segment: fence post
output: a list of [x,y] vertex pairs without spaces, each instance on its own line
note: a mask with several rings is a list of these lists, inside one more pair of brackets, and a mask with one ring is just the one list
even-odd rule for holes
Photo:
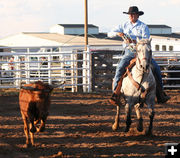
[[83,76],[82,78],[83,74],[83,60],[82,62],[83,58],[83,54],[84,52],[77,51],[76,58],[77,62],[76,63],[77,68],[76,66],[77,70],[76,69],[77,80],[77,84],[78,84],[77,88],[77,92],[83,92],[83,84],[82,86],[83,80]]
[[94,91],[95,91],[95,63],[94,54],[95,53],[91,52],[91,66],[90,64],[91,68],[91,84],[92,82],[91,86],[91,90]]
[[[52,84],[51,72],[50,68],[51,70],[51,54],[49,54],[48,57],[48,83],[51,84]],[[51,49],[51,51],[52,51],[52,50]]]
[[[18,55],[16,62],[15,60],[15,62],[14,66],[15,70],[15,84],[17,87],[21,87],[20,86],[21,80],[20,82],[21,75],[21,71],[19,71],[20,69],[20,60]],[[13,73],[13,72],[12,71],[12,73]]]
[[74,92],[75,92],[75,80],[74,75],[75,77],[75,70],[74,72],[75,67],[74,56],[75,58],[74,53],[72,50],[71,59],[71,81],[72,87],[71,91]]
[[83,51],[83,67],[82,65],[83,71],[83,92],[87,92],[87,51]]
[[92,55],[88,46],[87,53],[87,63],[88,67],[87,65],[88,77],[87,75],[88,79],[88,92],[92,92]]
[[29,84],[30,82],[30,65],[29,61],[30,63],[30,58],[29,54],[30,52],[28,47],[27,50],[27,55],[25,59],[26,59],[27,63],[25,63],[25,69],[29,71],[26,71],[26,84]]
[[91,63],[90,59],[91,61],[91,56],[89,46],[87,47],[87,51],[84,51],[83,54],[83,92],[88,92],[92,91],[91,82],[91,75],[92,77],[91,73],[92,74],[91,70],[90,66],[91,68]]

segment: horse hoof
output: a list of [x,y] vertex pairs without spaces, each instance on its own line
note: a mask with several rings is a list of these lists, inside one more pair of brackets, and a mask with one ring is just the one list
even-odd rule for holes
[[142,126],[141,128],[137,128],[138,131],[140,132],[144,131],[143,130]]
[[130,128],[132,121],[131,120],[126,123],[126,127],[124,131],[124,132],[128,132]]
[[126,126],[125,130],[123,131],[127,133],[129,130],[131,128]]
[[146,131],[145,134],[147,136],[152,136],[153,135],[151,131]]
[[143,119],[139,119],[138,121],[137,130],[140,132],[144,131],[143,130]]
[[28,143],[27,145],[26,143],[26,148],[28,148],[32,147],[32,144]]
[[115,131],[119,128],[117,124],[113,124],[112,126],[112,130]]

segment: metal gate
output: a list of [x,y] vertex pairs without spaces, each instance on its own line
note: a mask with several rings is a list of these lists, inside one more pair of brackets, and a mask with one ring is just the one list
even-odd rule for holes
[[88,52],[83,51],[78,49],[79,48],[61,47],[57,48],[53,47],[35,47],[37,48],[31,47],[26,48],[18,47],[14,48],[10,47],[2,47],[8,51],[0,53],[0,88],[20,88],[21,85],[29,83],[34,81],[41,80],[50,84],[54,84],[59,85],[59,88],[72,91],[72,92],[79,91],[90,91],[90,81],[89,72],[90,74],[89,68],[90,60],[88,57]]

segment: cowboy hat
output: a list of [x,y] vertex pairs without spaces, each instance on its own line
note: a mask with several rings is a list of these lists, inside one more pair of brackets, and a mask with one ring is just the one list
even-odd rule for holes
[[133,6],[129,7],[129,8],[128,12],[122,12],[125,14],[138,14],[139,16],[144,14],[144,12],[143,11],[139,11],[138,7],[136,6]]

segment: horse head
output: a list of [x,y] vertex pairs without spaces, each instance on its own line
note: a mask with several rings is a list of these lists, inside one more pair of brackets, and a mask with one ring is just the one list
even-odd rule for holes
[[149,70],[152,58],[151,42],[151,38],[150,40],[148,39],[140,39],[142,40],[137,39],[136,49],[137,55],[137,64],[136,64],[139,70],[140,69],[144,71],[144,72],[148,72]]

